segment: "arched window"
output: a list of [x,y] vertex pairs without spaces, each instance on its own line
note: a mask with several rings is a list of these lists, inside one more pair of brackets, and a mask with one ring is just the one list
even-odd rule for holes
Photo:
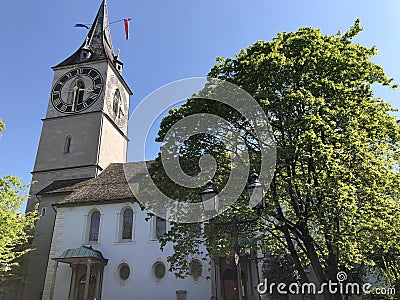
[[75,100],[74,98],[75,107],[83,102],[83,99],[85,91],[85,85],[83,81],[84,80],[78,79],[74,88],[74,90]]
[[116,117],[119,117],[120,103],[121,99],[121,95],[119,89],[116,89],[115,94],[114,92],[113,103],[113,112]]
[[70,148],[72,137],[69,135],[68,135],[65,140],[64,149],[64,153],[68,153],[70,152]]
[[99,237],[100,216],[100,212],[99,211],[95,211],[91,214],[90,219],[90,226],[89,237],[89,241],[93,242],[97,242]]
[[167,228],[166,224],[166,220],[161,218],[157,216],[156,215],[155,224],[155,237],[156,239],[160,238],[166,234],[166,230]]
[[[96,295],[96,277],[92,274],[90,274],[89,280],[88,291],[88,295],[87,299],[95,299]],[[78,284],[77,299],[84,299],[86,284],[86,275],[82,275],[84,276],[80,277]]]
[[132,238],[133,219],[133,213],[132,209],[127,209],[123,212],[122,229],[122,239],[127,239],[131,240]]
[[[96,277],[92,274],[90,274],[89,284],[96,283]],[[85,284],[86,282],[86,275],[84,275],[80,278],[79,283],[80,284]]]

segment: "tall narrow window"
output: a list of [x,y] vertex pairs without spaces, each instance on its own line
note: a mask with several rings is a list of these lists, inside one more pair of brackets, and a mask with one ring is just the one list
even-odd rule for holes
[[165,235],[166,231],[166,220],[161,218],[157,216],[155,222],[155,237],[158,238],[159,238]]
[[123,214],[122,234],[122,239],[132,239],[133,218],[133,213],[132,209],[126,209]]
[[84,94],[85,90],[85,86],[84,82],[80,79],[78,79],[76,83],[75,100],[75,105],[78,105],[82,103],[83,101]]
[[42,207],[41,210],[41,216],[45,216],[46,214],[46,207]]
[[98,211],[94,211],[91,216],[90,219],[90,226],[89,237],[89,241],[96,242],[98,241],[99,234],[100,218],[100,212]]
[[119,89],[116,89],[115,94],[114,92],[113,103],[113,112],[116,117],[119,117],[120,103],[121,99],[121,95]]
[[68,153],[70,152],[70,148],[71,142],[72,137],[70,135],[66,137],[64,147],[64,153]]

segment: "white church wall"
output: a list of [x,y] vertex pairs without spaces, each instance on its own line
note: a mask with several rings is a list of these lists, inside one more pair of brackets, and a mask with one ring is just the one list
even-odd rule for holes
[[[57,240],[58,244],[55,256],[61,255],[64,250],[78,247],[89,244],[85,241],[86,220],[89,212],[93,209],[98,209],[101,213],[99,243],[92,243],[93,250],[99,250],[108,261],[104,269],[102,289],[102,299],[177,299],[176,291],[181,290],[187,291],[187,299],[198,300],[210,299],[211,289],[211,282],[204,277],[209,276],[208,263],[203,263],[203,275],[196,282],[190,277],[183,279],[176,279],[174,274],[167,271],[165,277],[157,281],[151,266],[157,261],[164,261],[168,270],[167,259],[168,255],[172,253],[172,245],[168,245],[163,252],[159,249],[159,242],[150,240],[151,221],[144,221],[147,216],[146,211],[141,211],[138,204],[126,203],[113,203],[94,206],[79,206],[58,208],[62,211],[64,227],[53,236],[53,240]],[[126,205],[132,205],[134,210],[134,240],[129,242],[120,242],[117,237],[118,227],[118,215]],[[63,300],[68,298],[71,279],[71,269],[68,264],[59,263],[54,290],[54,300]],[[126,263],[131,267],[130,275],[126,281],[120,279],[118,269],[119,263]],[[50,279],[49,273],[45,281]],[[54,263],[50,261],[49,266]]]
[[103,115],[102,118],[102,129],[100,135],[100,148],[98,160],[98,164],[104,169],[111,163],[126,163],[126,153],[127,145],[128,141],[122,137],[118,131],[115,127],[116,125],[111,123],[111,121]]

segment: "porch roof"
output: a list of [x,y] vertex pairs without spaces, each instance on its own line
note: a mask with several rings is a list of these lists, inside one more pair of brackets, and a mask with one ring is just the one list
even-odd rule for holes
[[72,249],[68,249],[63,252],[59,257],[53,258],[55,260],[59,262],[62,262],[72,264],[85,264],[89,262],[92,263],[97,263],[106,264],[108,260],[104,258],[101,252],[96,250],[93,250],[92,247],[82,246],[81,247]]

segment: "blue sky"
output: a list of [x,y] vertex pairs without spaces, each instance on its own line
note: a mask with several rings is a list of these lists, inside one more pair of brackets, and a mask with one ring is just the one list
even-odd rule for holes
[[[131,16],[131,38],[125,42],[122,22],[110,26],[114,49],[121,49],[121,58],[124,63],[124,77],[134,92],[131,102],[132,108],[154,89],[173,81],[189,77],[205,76],[215,62],[215,56],[231,56],[258,40],[270,40],[280,31],[295,31],[298,27],[309,26],[320,28],[324,34],[334,34],[339,30],[345,32],[359,16],[364,30],[355,41],[368,46],[376,45],[380,53],[373,60],[383,66],[389,76],[400,82],[400,17],[400,0],[367,1],[351,0],[322,1],[310,0],[297,1],[237,0],[167,1],[136,1],[108,0],[110,22]],[[50,92],[53,73],[50,67],[56,65],[76,50],[82,43],[87,33],[85,29],[72,27],[76,23],[92,23],[102,0],[73,0],[65,1],[55,0],[27,1],[3,1],[0,12],[1,42],[0,53],[1,61],[0,84],[1,88],[0,105],[0,116],[7,125],[0,140],[0,177],[11,173],[21,178],[24,183],[30,182],[41,129],[41,120],[45,115]],[[396,108],[400,107],[399,100],[400,90],[393,92],[389,90],[377,89],[375,94],[382,97]]]

